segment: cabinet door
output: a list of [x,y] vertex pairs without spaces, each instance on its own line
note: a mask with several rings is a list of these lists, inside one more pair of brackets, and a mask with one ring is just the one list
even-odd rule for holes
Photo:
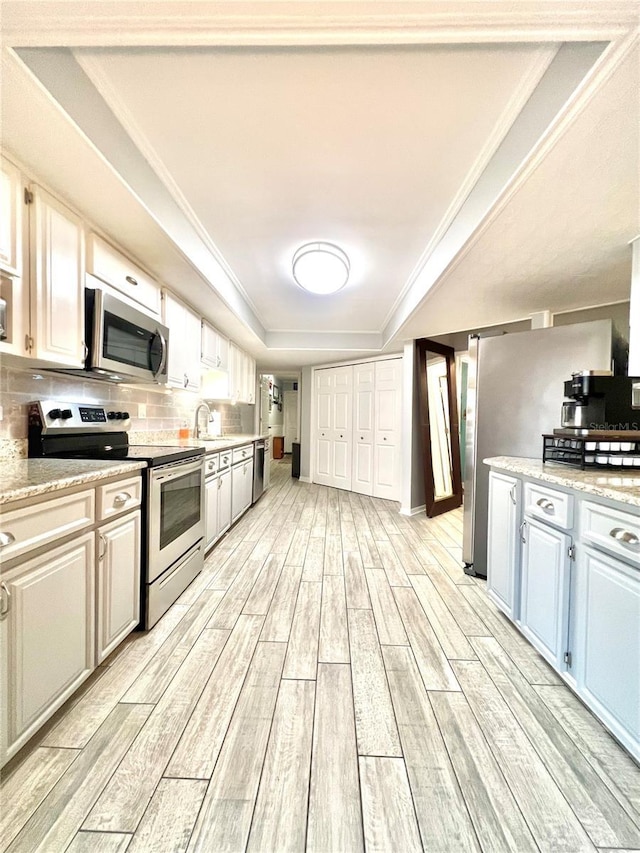
[[231,470],[226,470],[219,475],[218,482],[218,518],[217,539],[228,530],[231,525],[232,509],[232,485]]
[[375,367],[374,363],[355,365],[353,380],[354,384],[353,427],[353,457],[352,490],[365,495],[373,495],[374,483],[374,419],[375,397]]
[[250,404],[255,404],[256,371],[256,363],[254,359],[246,353],[245,355],[245,367],[246,401]]
[[401,459],[400,449],[402,377],[402,359],[375,362],[375,396],[374,407],[375,425],[374,448],[374,478],[372,494],[376,497],[398,501],[400,494]]
[[228,347],[229,369],[229,396],[231,400],[236,402],[240,400],[241,368],[241,352],[237,346],[230,341]]
[[200,348],[201,318],[188,308],[185,308],[185,337],[182,343],[185,349],[185,367],[187,379],[185,387],[189,390],[199,392],[201,371],[200,364]]
[[84,234],[82,221],[61,203],[38,186],[31,185],[33,199],[30,221],[31,243],[31,333],[33,344],[31,355],[35,358],[66,366],[83,367],[85,355],[84,326]]
[[20,171],[11,163],[4,158],[0,158],[0,268],[12,276],[22,276],[22,224],[23,202],[23,181]]
[[564,655],[568,650],[568,625],[570,566],[569,550],[572,538],[567,534],[527,517],[522,525],[522,564],[520,610],[521,629],[538,651],[558,670],[566,670]]
[[201,331],[201,361],[209,367],[219,368],[218,353],[218,334],[214,328],[203,320]]
[[578,692],[636,758],[640,759],[640,573],[622,561],[606,556],[587,546],[579,548],[573,611],[575,621],[573,659]]
[[136,627],[140,620],[140,565],[141,543],[141,518],[139,510],[123,518],[102,526],[98,531],[97,594],[97,663],[101,663],[121,641]]
[[170,331],[168,366],[168,384],[172,387],[195,391],[200,391],[201,319],[188,308],[185,304],[173,297],[171,293],[164,291],[164,321]]
[[161,290],[158,283],[116,249],[94,233],[88,235],[87,248],[87,272],[106,282],[131,299],[144,306],[147,311],[160,316],[161,309]]
[[9,592],[8,609],[3,619],[3,669],[8,684],[3,685],[3,701],[6,705],[7,758],[15,753],[35,730],[69,697],[94,668],[94,623],[95,601],[94,578],[94,532],[89,532],[6,573],[2,581]]
[[513,620],[518,620],[517,596],[519,589],[519,550],[520,542],[518,526],[520,521],[521,483],[519,479],[491,471],[489,481],[488,531],[487,566],[487,592],[489,596],[503,612]]
[[243,511],[245,498],[244,477],[244,464],[239,464],[232,467],[231,472],[231,522],[233,523],[239,518]]
[[219,484],[219,477],[207,479],[205,486],[205,536],[206,548],[208,548],[215,542],[218,537],[218,506]]

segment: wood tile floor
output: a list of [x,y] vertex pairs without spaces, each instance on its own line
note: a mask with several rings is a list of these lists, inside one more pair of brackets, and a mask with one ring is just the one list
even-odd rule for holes
[[640,771],[504,617],[487,600],[482,582],[466,577],[461,568],[461,512],[434,519],[400,517],[395,504],[291,480],[286,462],[273,464],[272,487],[208,557],[204,571],[151,632],[134,634],[115,652],[3,775],[0,832],[2,849],[32,853],[138,853],[190,851],[329,851],[488,851],[640,851]]

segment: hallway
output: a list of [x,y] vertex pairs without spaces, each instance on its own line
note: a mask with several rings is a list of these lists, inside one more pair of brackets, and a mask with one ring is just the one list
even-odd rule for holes
[[421,851],[461,852],[640,850],[640,770],[515,629],[485,597],[483,582],[466,576],[461,568],[462,511],[433,519],[400,516],[394,503],[291,480],[288,460],[272,464],[271,487],[209,555],[204,570],[151,632],[132,634],[4,772],[0,826],[2,850],[51,853],[176,853],[180,851],[328,851]]

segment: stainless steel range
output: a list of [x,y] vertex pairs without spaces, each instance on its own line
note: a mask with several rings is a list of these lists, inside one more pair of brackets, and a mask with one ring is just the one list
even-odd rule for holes
[[152,627],[202,569],[204,560],[204,448],[133,445],[128,442],[129,412],[108,410],[101,405],[52,401],[41,401],[31,404],[29,412],[29,457],[36,457],[128,460],[146,462],[143,472],[143,530],[141,626],[146,629]]

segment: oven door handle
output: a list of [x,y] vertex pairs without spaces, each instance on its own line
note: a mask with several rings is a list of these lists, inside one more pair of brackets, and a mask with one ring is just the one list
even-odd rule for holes
[[200,471],[204,473],[203,456],[201,460],[195,463],[185,463],[183,464],[177,463],[175,467],[168,469],[160,467],[156,469],[152,469],[152,478],[154,482],[168,481],[185,475],[193,472]]
[[166,367],[167,357],[167,343],[165,338],[160,329],[156,327],[155,333],[158,337],[160,341],[162,353],[160,363],[157,371],[153,374],[156,379],[161,376]]

